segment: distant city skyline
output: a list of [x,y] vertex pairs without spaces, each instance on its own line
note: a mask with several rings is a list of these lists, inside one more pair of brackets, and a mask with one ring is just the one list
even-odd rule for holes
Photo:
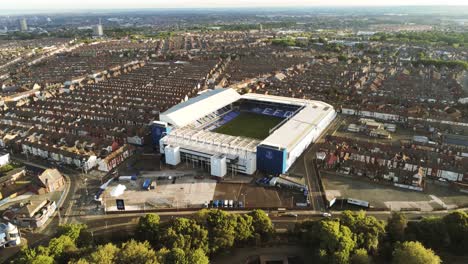
[[326,7],[349,6],[420,6],[440,5],[442,6],[455,5],[468,5],[468,1],[454,0],[398,0],[386,1],[364,0],[291,0],[287,1],[273,0],[183,0],[161,1],[137,0],[85,0],[75,1],[53,0],[2,0],[0,3],[0,10],[43,10],[58,11],[63,10],[108,9],[130,9],[153,8],[209,8],[250,7],[293,7],[308,6],[313,7],[322,6]]

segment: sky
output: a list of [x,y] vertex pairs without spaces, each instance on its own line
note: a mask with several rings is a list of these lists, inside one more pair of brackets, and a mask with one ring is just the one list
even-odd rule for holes
[[0,0],[0,10],[55,10],[100,9],[129,9],[152,8],[215,8],[238,7],[290,7],[313,6],[396,6],[419,5],[468,5],[468,0],[372,0]]

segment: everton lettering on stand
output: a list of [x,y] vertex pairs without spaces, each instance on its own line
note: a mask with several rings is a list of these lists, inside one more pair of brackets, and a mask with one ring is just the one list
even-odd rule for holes
[[281,118],[288,118],[293,115],[294,112],[281,109],[269,108],[264,108],[256,107],[251,109],[252,112],[265,115],[278,117]]

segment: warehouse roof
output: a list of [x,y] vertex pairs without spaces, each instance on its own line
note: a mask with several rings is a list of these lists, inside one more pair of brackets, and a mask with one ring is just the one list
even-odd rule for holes
[[196,97],[190,99],[177,105],[172,107],[160,115],[160,121],[166,122],[176,127],[181,127],[186,125],[215,111],[240,99],[241,97],[234,89],[216,89],[214,90],[210,90]]

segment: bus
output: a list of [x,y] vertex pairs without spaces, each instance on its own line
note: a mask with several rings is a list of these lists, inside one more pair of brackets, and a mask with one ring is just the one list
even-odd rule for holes
[[369,202],[361,200],[354,199],[350,198],[348,198],[347,201],[348,204],[351,204],[367,208],[369,208],[370,205]]

